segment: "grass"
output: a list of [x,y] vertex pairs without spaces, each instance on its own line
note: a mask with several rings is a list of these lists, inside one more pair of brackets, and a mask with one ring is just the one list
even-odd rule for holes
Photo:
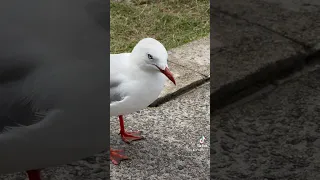
[[163,43],[167,50],[208,35],[210,31],[210,9],[209,0],[131,0],[131,3],[110,1],[110,6],[110,52],[113,53],[130,52],[137,42],[143,38],[147,37],[151,37],[156,39]]

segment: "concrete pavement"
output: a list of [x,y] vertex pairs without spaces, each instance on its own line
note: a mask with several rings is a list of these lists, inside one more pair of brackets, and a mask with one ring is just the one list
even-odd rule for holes
[[217,179],[222,180],[235,179],[252,180],[256,179],[271,180],[291,179],[300,180],[311,180],[320,179],[320,85],[319,81],[320,77],[320,65],[309,67],[303,71],[277,83],[269,86],[254,94],[211,114],[211,156],[212,160],[211,165],[211,179]]
[[254,180],[259,179],[267,180],[290,179],[307,180],[320,179],[320,145],[319,117],[320,99],[320,83],[319,54],[320,26],[319,15],[320,11],[319,0],[285,0],[281,1],[269,0],[244,0],[240,1],[222,0],[216,0],[211,3],[211,38],[211,158],[211,179],[227,180],[234,179]]
[[305,64],[310,63],[310,56],[319,51],[320,33],[320,24],[319,17],[320,8],[318,0],[286,0],[282,1],[266,0],[260,0],[256,1],[248,0],[237,1],[225,0],[216,0],[211,3],[211,28],[211,48],[211,92],[212,110],[218,109],[243,97],[250,94],[260,88],[261,84],[267,84],[281,77],[303,68]]
[[[161,179],[179,180],[184,179],[197,179],[202,180],[209,179],[210,174],[210,170],[209,166],[210,162],[209,142],[210,126],[210,102],[209,95],[210,85],[207,83],[179,97],[156,108],[149,108],[142,111],[125,117],[126,128],[136,130],[142,130],[146,139],[141,141],[134,142],[129,145],[123,143],[118,135],[119,129],[118,119],[114,118],[111,122],[112,129],[111,144],[114,148],[125,148],[128,154],[132,159],[128,161],[123,161],[120,166],[115,166],[111,165],[111,180],[126,179],[148,179],[152,180]],[[205,143],[208,147],[198,148],[199,140],[202,136],[206,137]]]
[[225,0],[216,0],[212,2],[213,11],[218,11],[246,21],[252,25],[259,26],[264,29],[289,39],[293,42],[301,45],[307,48],[311,48],[317,44],[320,40],[319,33],[320,35],[320,19],[318,18],[320,15],[320,1],[316,0],[284,0],[280,1],[276,0],[243,0],[239,1]]

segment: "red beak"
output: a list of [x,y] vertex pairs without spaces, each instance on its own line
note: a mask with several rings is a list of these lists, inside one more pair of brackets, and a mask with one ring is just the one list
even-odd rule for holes
[[167,66],[165,69],[166,70],[163,70],[158,67],[159,70],[170,80],[176,85],[175,79],[174,79],[173,75],[168,68]]

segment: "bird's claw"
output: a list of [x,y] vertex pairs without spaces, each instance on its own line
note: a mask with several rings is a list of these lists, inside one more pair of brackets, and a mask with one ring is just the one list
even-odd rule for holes
[[129,142],[134,141],[144,139],[144,137],[138,135],[141,135],[142,132],[140,131],[124,132],[119,131],[121,132],[118,134],[120,134],[123,141],[127,143],[131,143]]
[[110,149],[110,159],[114,165],[119,165],[119,164],[121,160],[125,160],[130,159],[125,155],[124,154],[124,150],[116,150]]

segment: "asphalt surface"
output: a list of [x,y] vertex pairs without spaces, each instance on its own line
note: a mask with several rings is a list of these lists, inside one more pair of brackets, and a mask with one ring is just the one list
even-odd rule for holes
[[[139,179],[168,179],[172,180],[191,179],[207,180],[210,176],[210,151],[209,146],[210,138],[209,134],[210,128],[210,106],[209,97],[210,85],[207,83],[173,100],[155,108],[149,108],[133,114],[124,117],[125,121],[126,130],[141,130],[145,139],[127,144],[122,141],[119,135],[119,124],[116,118],[111,118],[111,147],[117,149],[125,149],[126,154],[132,159],[123,162],[118,166],[111,165],[107,154],[103,153],[66,165],[44,169],[42,172],[44,180],[102,180],[109,179],[108,171],[110,172],[112,180]],[[0,175],[0,180],[25,180],[26,175],[22,172],[8,175]],[[206,137],[205,143],[208,147],[199,147],[199,140],[202,136]],[[111,173],[109,168],[111,166]]]
[[278,84],[271,85],[258,93],[218,111],[211,115],[211,179],[228,180],[226,179],[265,180],[282,180],[286,179],[303,180],[313,180],[320,179],[320,74],[320,67],[316,69],[305,71],[286,80],[278,81]]

